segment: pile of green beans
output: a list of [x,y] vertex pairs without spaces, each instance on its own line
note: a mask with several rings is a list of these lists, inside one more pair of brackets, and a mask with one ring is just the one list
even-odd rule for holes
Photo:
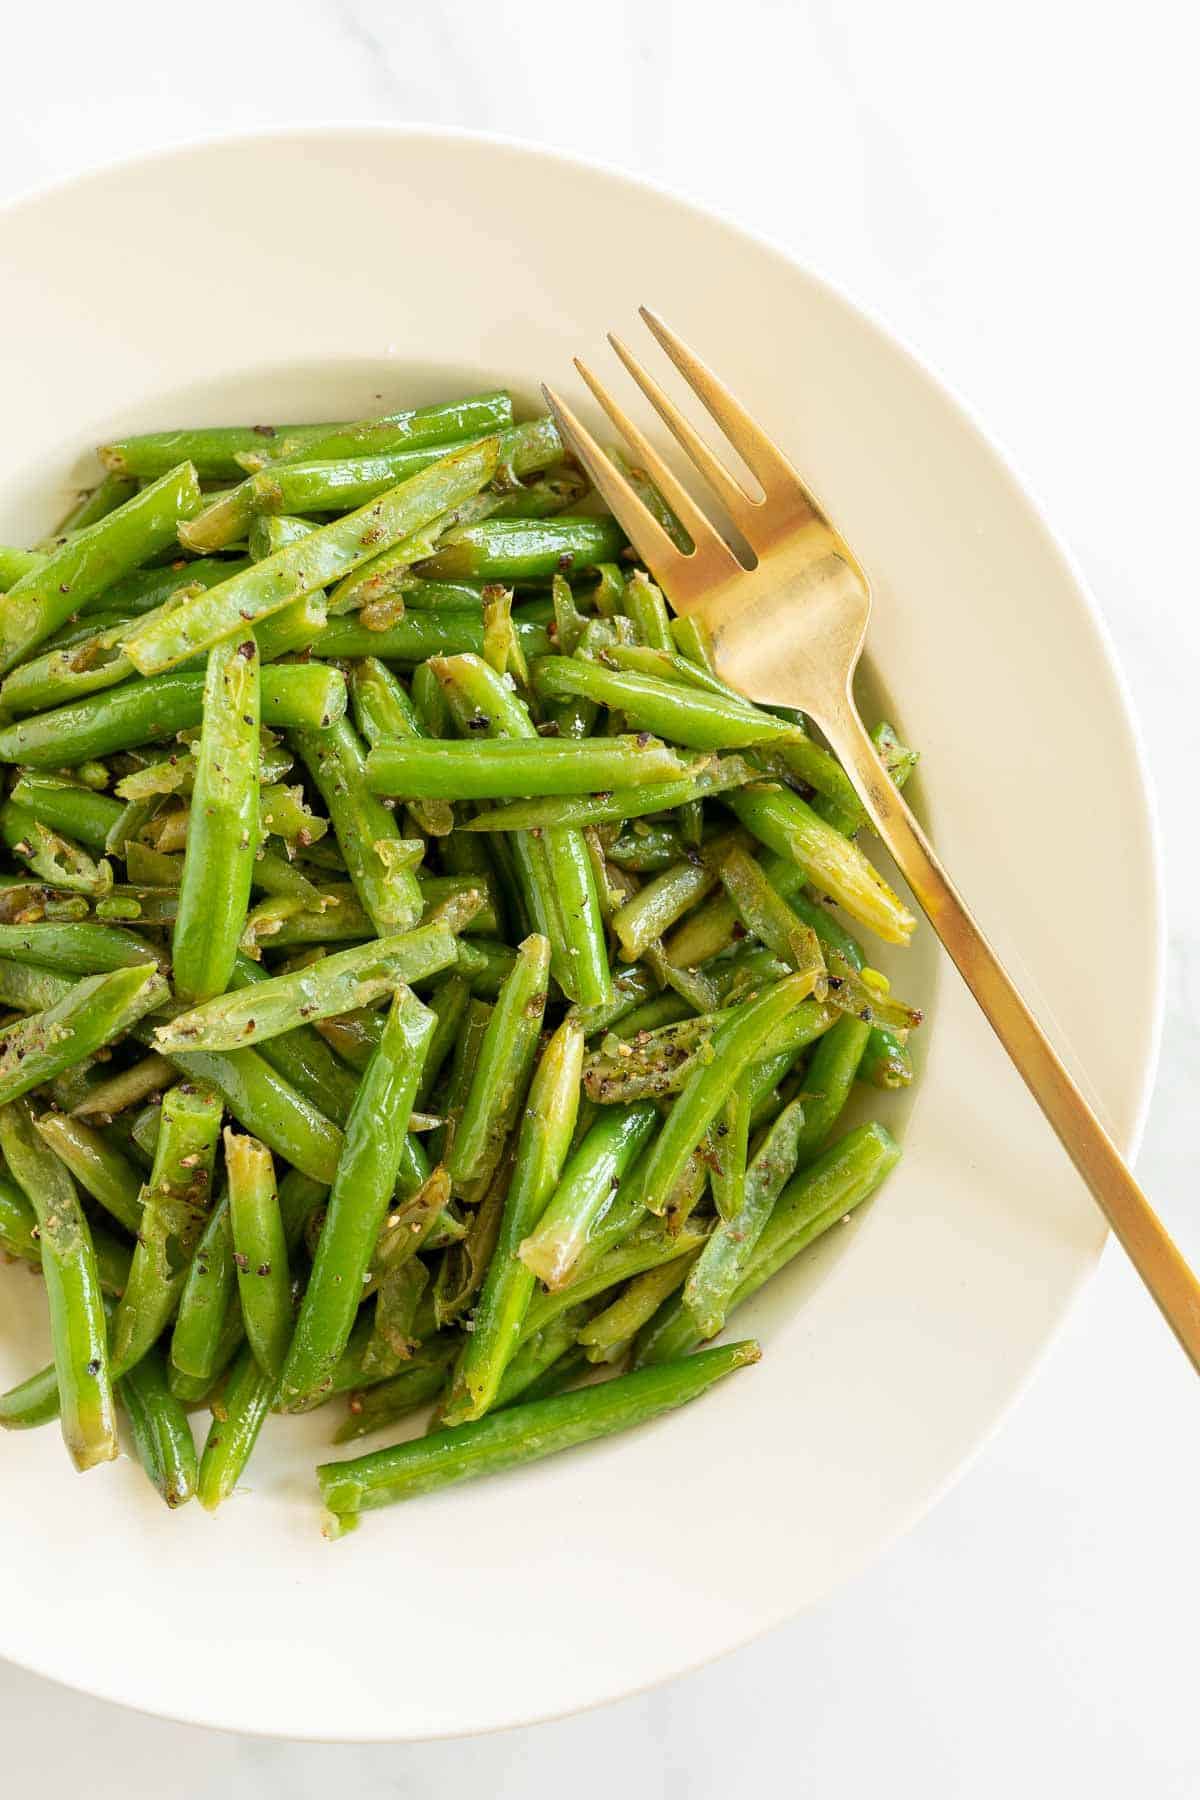
[[[517,422],[507,393],[491,392],[360,421],[171,429],[100,446],[103,475],[49,538],[0,550],[0,1253],[42,1269],[54,1360],[0,1396],[0,1427],[23,1430],[57,1421],[77,1469],[113,1459],[123,1436],[165,1504],[217,1506],[235,1492],[268,1418],[330,1405],[334,1444],[388,1431],[394,1441],[316,1470],[331,1537],[370,1509],[524,1463],[656,1417],[759,1358],[752,1341],[697,1351],[760,1286],[872,1194],[900,1153],[870,1099],[910,1083],[916,1009],[892,995],[854,931],[904,945],[916,922],[857,841],[865,815],[844,773],[799,717],[762,709],[721,681],[696,622],[676,621],[545,417]],[[885,720],[875,740],[898,785],[917,760]],[[212,1417],[198,1450],[192,1414]]]

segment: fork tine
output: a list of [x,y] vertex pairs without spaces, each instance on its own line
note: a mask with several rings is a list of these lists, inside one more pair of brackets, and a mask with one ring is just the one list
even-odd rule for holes
[[743,573],[743,568],[725,541],[662,457],[631,418],[625,413],[586,366],[576,357],[575,367],[617,431],[624,437],[670,509],[676,516],[691,539],[698,557],[705,566],[705,585]]
[[592,436],[560,395],[543,383],[542,392],[560,429],[584,465],[594,484],[645,563],[654,573],[668,595],[689,560],[677,547],[634,489],[603,452]]
[[763,487],[765,500],[776,502],[803,497],[809,509],[815,509],[794,467],[711,370],[648,307],[640,306],[639,315]]
[[637,360],[622,340],[610,332],[609,342],[621,361],[719,499],[727,512],[750,544],[754,545],[756,523],[763,503],[749,496],[652,375]]

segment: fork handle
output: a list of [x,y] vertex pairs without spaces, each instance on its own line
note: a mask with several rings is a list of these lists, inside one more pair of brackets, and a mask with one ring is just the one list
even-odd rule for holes
[[831,717],[818,720],[832,747],[849,774],[873,824],[937,934],[1198,1373],[1200,1369],[1200,1283],[1148,1201],[1121,1156],[1082,1095],[952,883],[912,813],[888,775],[849,696]]

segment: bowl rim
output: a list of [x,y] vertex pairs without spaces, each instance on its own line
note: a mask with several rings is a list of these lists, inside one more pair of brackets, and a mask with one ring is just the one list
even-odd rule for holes
[[[421,122],[366,121],[334,118],[204,132],[177,138],[30,184],[0,204],[0,222],[58,196],[119,175],[213,151],[287,142],[423,140],[432,146],[467,143],[488,146],[608,180],[687,212],[698,223],[712,224],[798,273],[842,308],[864,321],[930,385],[985,447],[1028,508],[1061,563],[1099,648],[1120,710],[1143,804],[1147,839],[1152,979],[1145,1050],[1129,1129],[1116,1139],[1131,1164],[1143,1140],[1161,1056],[1166,1000],[1167,915],[1161,816],[1142,724],[1109,627],[1076,554],[1054,526],[1040,492],[1002,438],[985,424],[954,382],[876,306],[769,232],[745,226],[733,215],[689,190],[645,175],[615,161],[574,152],[511,133]],[[199,1713],[167,1712],[57,1675],[52,1670],[4,1651],[3,1659],[57,1684],[145,1715],[211,1730],[233,1730],[251,1737],[308,1742],[429,1742],[520,1728],[596,1709],[685,1676],[753,1642],[798,1613],[792,1604],[740,1635],[648,1679],[573,1706],[531,1711],[500,1724],[409,1733],[399,1738],[359,1732],[350,1738],[311,1731],[281,1739],[279,1731],[244,1722],[229,1727]],[[921,1519],[971,1467],[1025,1393],[1080,1300],[1111,1234],[1102,1234],[1093,1252],[1078,1251],[1076,1276],[1064,1290],[1058,1315],[1018,1380],[940,1483],[924,1492],[871,1547],[851,1573],[860,1575]]]

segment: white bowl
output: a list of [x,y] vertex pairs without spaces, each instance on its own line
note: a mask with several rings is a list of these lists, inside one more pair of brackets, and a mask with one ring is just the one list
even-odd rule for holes
[[[534,394],[542,378],[570,387],[573,353],[606,359],[604,330],[637,331],[635,304],[648,300],[709,357],[807,474],[875,580],[872,656],[904,732],[924,753],[918,803],[947,861],[1068,1050],[1074,1044],[1118,1142],[1134,1147],[1152,1074],[1161,991],[1159,902],[1148,797],[1129,712],[1097,615],[1067,557],[1006,465],[946,391],[877,325],[774,249],[660,191],[541,151],[484,138],[373,127],[240,138],[130,163],[37,196],[0,216],[0,270],[7,351],[0,456],[0,541],[30,541],[51,524],[105,436],[158,424],[359,414],[499,380]],[[926,930],[904,961],[904,991],[930,1005],[916,1104],[879,1097],[878,1111],[905,1136],[906,1157],[877,1202],[761,1295],[737,1325],[763,1339],[764,1361],[683,1413],[579,1453],[382,1513],[335,1546],[321,1540],[312,1465],[328,1441],[330,1418],[270,1422],[239,1496],[217,1514],[167,1513],[130,1460],[74,1479],[53,1429],[2,1440],[0,1538],[7,1546],[0,1654],[91,1693],[181,1720],[296,1738],[407,1739],[511,1726],[619,1697],[732,1648],[830,1591],[924,1511],[960,1470],[1024,1382],[1102,1246],[1099,1216]],[[1,1272],[0,1383],[45,1360],[39,1285],[16,1269]]]

